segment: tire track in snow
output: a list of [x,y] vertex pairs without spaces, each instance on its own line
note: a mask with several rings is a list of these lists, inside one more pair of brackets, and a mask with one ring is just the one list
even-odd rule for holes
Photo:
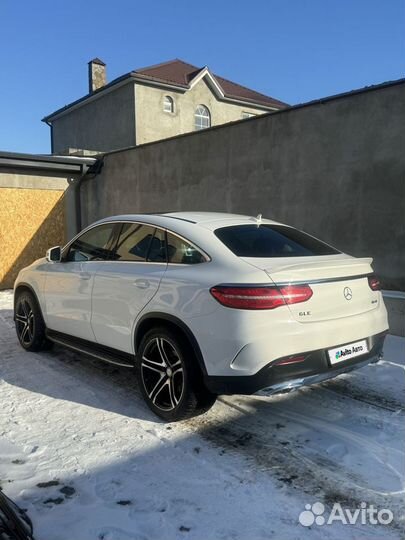
[[367,389],[363,391],[358,387],[353,385],[353,383],[345,380],[338,379],[334,379],[320,385],[324,390],[329,392],[349,398],[355,401],[359,401],[371,406],[391,412],[398,413],[404,412],[404,404],[392,399]]
[[[260,406],[264,404],[262,399],[250,396],[249,398],[220,398],[221,408],[214,409],[209,418],[202,417],[189,422],[189,427],[210,443],[230,453],[242,456],[250,465],[250,469],[258,468],[262,472],[267,472],[288,489],[298,490],[330,507],[335,501],[351,508],[359,506],[362,501],[392,510],[396,518],[391,526],[402,531],[400,523],[404,502],[403,489],[388,491],[375,489],[367,485],[367,480],[361,475],[346,469],[336,461],[319,451],[314,456],[308,453],[303,442],[295,433],[296,428],[299,433],[315,429],[358,448],[372,454],[382,466],[390,469],[400,485],[403,476],[397,469],[390,466],[386,459],[386,447],[361,435],[336,425],[315,414],[307,415],[291,408],[283,402],[265,405],[268,411],[259,411]],[[242,415],[229,422],[223,419],[229,406]],[[403,453],[391,448],[398,457],[403,460]],[[251,404],[258,401],[258,409],[252,411]]]

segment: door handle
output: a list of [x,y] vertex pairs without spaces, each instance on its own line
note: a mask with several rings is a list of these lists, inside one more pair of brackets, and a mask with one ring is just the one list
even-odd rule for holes
[[80,279],[85,280],[89,280],[91,278],[91,274],[87,272],[80,272],[79,277],[80,275]]
[[145,279],[136,279],[134,283],[135,286],[141,289],[145,289],[149,287],[149,281]]

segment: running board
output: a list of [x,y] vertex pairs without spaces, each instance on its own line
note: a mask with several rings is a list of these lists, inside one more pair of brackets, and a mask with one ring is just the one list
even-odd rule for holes
[[135,359],[134,355],[92,342],[56,331],[47,329],[46,332],[46,337],[50,340],[71,349],[110,363],[119,366],[133,368],[134,366]]

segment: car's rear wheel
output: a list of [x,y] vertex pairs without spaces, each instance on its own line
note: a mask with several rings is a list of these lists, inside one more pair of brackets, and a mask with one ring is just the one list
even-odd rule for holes
[[136,368],[137,376],[144,399],[153,412],[166,421],[177,421],[192,417],[203,413],[210,409],[215,402],[217,396],[211,393],[204,387],[201,374],[193,351],[186,339],[181,335],[162,327],[150,330],[142,339],[138,350]]
[[22,347],[28,351],[37,351],[51,348],[52,343],[46,339],[45,332],[45,324],[43,320],[42,314],[37,302],[33,294],[27,291],[22,291],[17,297],[15,303],[15,321],[17,336]]

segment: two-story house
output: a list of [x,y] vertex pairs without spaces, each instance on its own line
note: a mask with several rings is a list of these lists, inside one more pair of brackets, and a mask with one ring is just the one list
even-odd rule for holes
[[106,79],[106,64],[97,58],[89,62],[89,93],[81,98],[47,116],[42,120],[51,126],[52,153],[74,153],[76,149],[92,152],[104,152],[141,144],[254,116],[284,108],[287,104],[213,74],[208,67],[199,68],[178,59],[130,72],[108,83]]

